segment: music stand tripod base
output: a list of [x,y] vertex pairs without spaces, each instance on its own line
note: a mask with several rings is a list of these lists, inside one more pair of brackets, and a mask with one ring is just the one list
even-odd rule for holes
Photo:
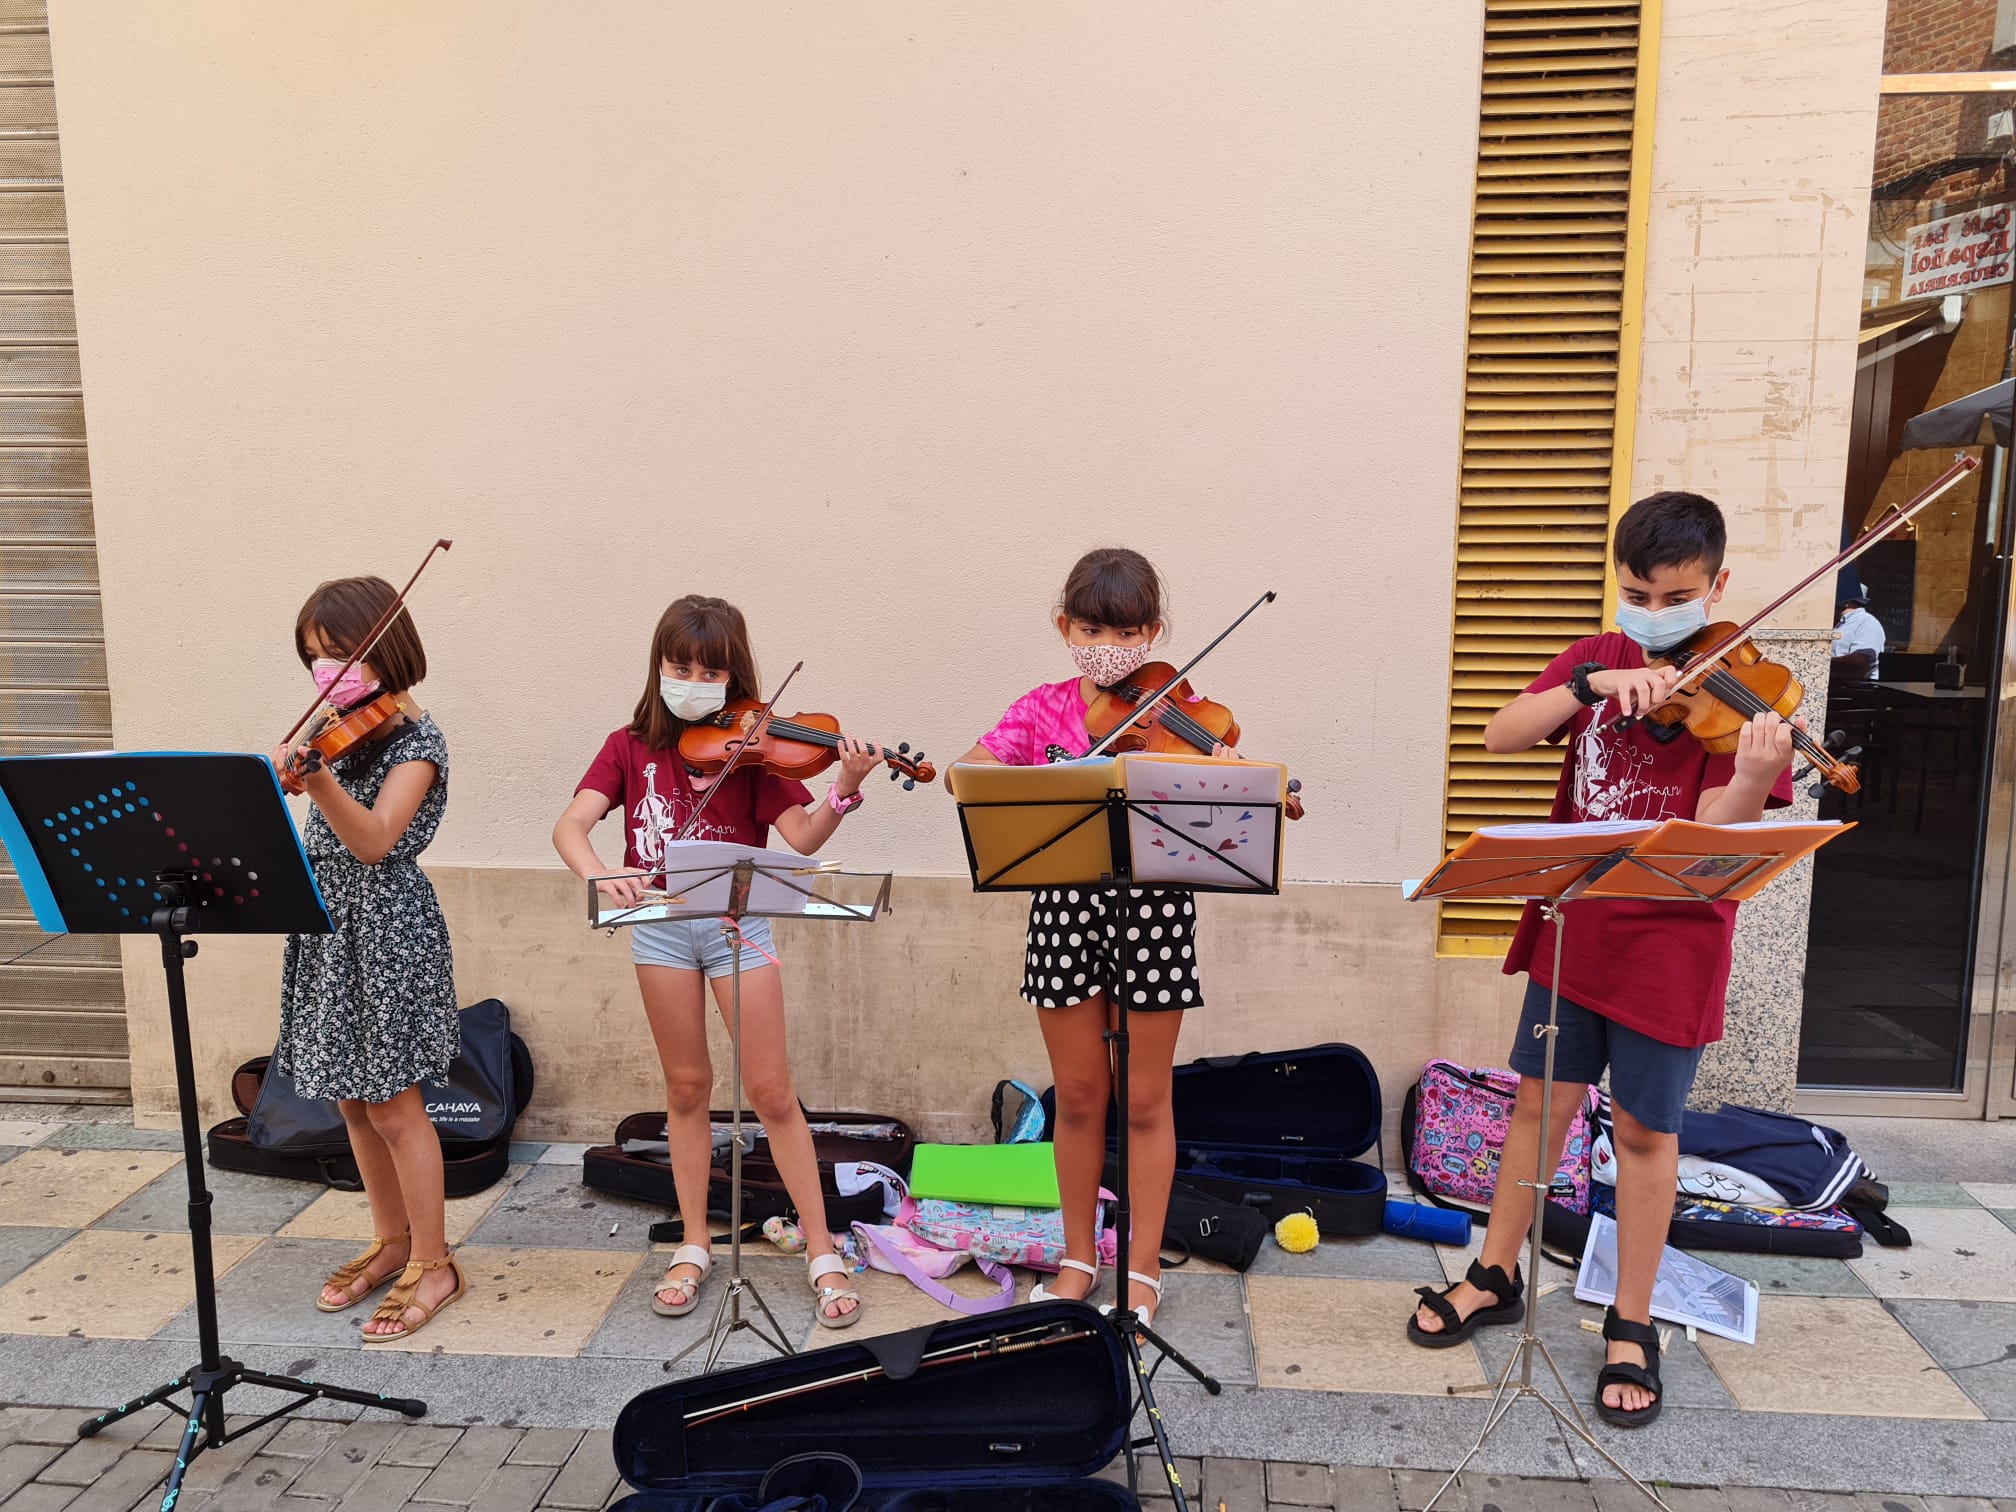
[[[78,1438],[89,1438],[141,1408],[160,1404],[185,1416],[185,1427],[159,1506],[172,1512],[189,1467],[199,1456],[317,1400],[337,1401],[419,1417],[426,1403],[255,1370],[221,1352],[207,1189],[184,970],[198,948],[190,933],[327,935],[331,924],[269,762],[236,753],[108,753],[0,759],[0,834],[40,927],[51,933],[153,933],[160,940],[182,1138],[199,1361],[186,1372],[78,1425]],[[226,1424],[227,1397],[238,1386],[264,1387],[292,1398],[235,1431]],[[185,1389],[191,1396],[186,1410],[173,1398]]]

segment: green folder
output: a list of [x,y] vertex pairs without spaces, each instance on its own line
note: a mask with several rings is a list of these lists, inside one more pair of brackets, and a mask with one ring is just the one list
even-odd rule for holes
[[1051,1143],[985,1145],[918,1144],[914,1149],[910,1186],[914,1197],[1035,1208],[1057,1208],[1061,1204]]

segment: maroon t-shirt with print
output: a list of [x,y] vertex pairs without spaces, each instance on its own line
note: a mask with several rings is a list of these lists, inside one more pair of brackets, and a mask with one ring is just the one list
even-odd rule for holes
[[[592,791],[607,799],[611,809],[622,807],[625,826],[625,867],[634,870],[655,869],[663,863],[663,839],[679,830],[704,794],[707,778],[690,778],[676,750],[652,750],[627,728],[611,733],[575,791]],[[769,829],[783,812],[809,804],[812,795],[802,783],[768,774],[752,764],[730,772],[721,791],[710,799],[688,839],[726,840],[756,847],[767,846]]]
[[[1561,996],[1664,1043],[1690,1048],[1712,1043],[1722,1036],[1725,992],[1730,969],[1736,904],[1585,899],[1568,906],[1560,985]],[[1702,793],[1726,786],[1734,777],[1734,755],[1712,755],[1686,732],[1662,744],[1643,720],[1618,733],[1609,728],[1623,712],[1618,702],[1608,699],[1593,707],[1583,707],[1548,739],[1569,741],[1550,818],[1553,822],[1694,820]],[[1615,632],[1579,640],[1556,657],[1524,691],[1534,694],[1568,684],[1576,666],[1593,661],[1613,670],[1644,667],[1642,648]],[[1528,902],[1503,968],[1508,975],[1525,971],[1542,986],[1553,986],[1554,928]],[[1793,800],[1789,767],[1774,784],[1765,807],[1783,807]]]

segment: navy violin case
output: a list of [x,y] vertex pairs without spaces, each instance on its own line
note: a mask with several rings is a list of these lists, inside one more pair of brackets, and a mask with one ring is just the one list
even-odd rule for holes
[[1123,1483],[1093,1478],[1121,1452],[1128,1429],[1130,1374],[1117,1334],[1089,1306],[1056,1300],[814,1350],[655,1386],[625,1404],[612,1435],[616,1467],[635,1491],[614,1505],[617,1512],[709,1512],[718,1505],[758,1507],[757,1490],[774,1467],[806,1454],[845,1454],[860,1467],[862,1490],[853,1512],[1138,1512],[1141,1503]]

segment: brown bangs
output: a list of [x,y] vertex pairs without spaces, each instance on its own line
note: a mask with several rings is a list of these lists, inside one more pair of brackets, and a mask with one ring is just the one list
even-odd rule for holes
[[1113,629],[1130,629],[1148,626],[1163,620],[1164,586],[1155,568],[1140,553],[1124,548],[1102,548],[1087,553],[1073,566],[1060,596],[1059,609],[1072,620]]
[[[297,655],[305,667],[316,659],[306,644],[309,629],[318,631],[327,648],[346,658],[366,642],[377,621],[397,599],[397,590],[388,582],[373,575],[325,581],[311,593],[296,617],[295,636]],[[373,668],[383,692],[403,693],[425,679],[427,668],[425,651],[409,612],[402,607],[364,660]]]
[[673,749],[686,723],[671,715],[660,694],[661,663],[669,660],[728,671],[727,697],[730,701],[760,698],[760,681],[744,618],[738,608],[719,598],[689,594],[670,605],[654,629],[645,689],[634,711],[629,731],[652,750]]

